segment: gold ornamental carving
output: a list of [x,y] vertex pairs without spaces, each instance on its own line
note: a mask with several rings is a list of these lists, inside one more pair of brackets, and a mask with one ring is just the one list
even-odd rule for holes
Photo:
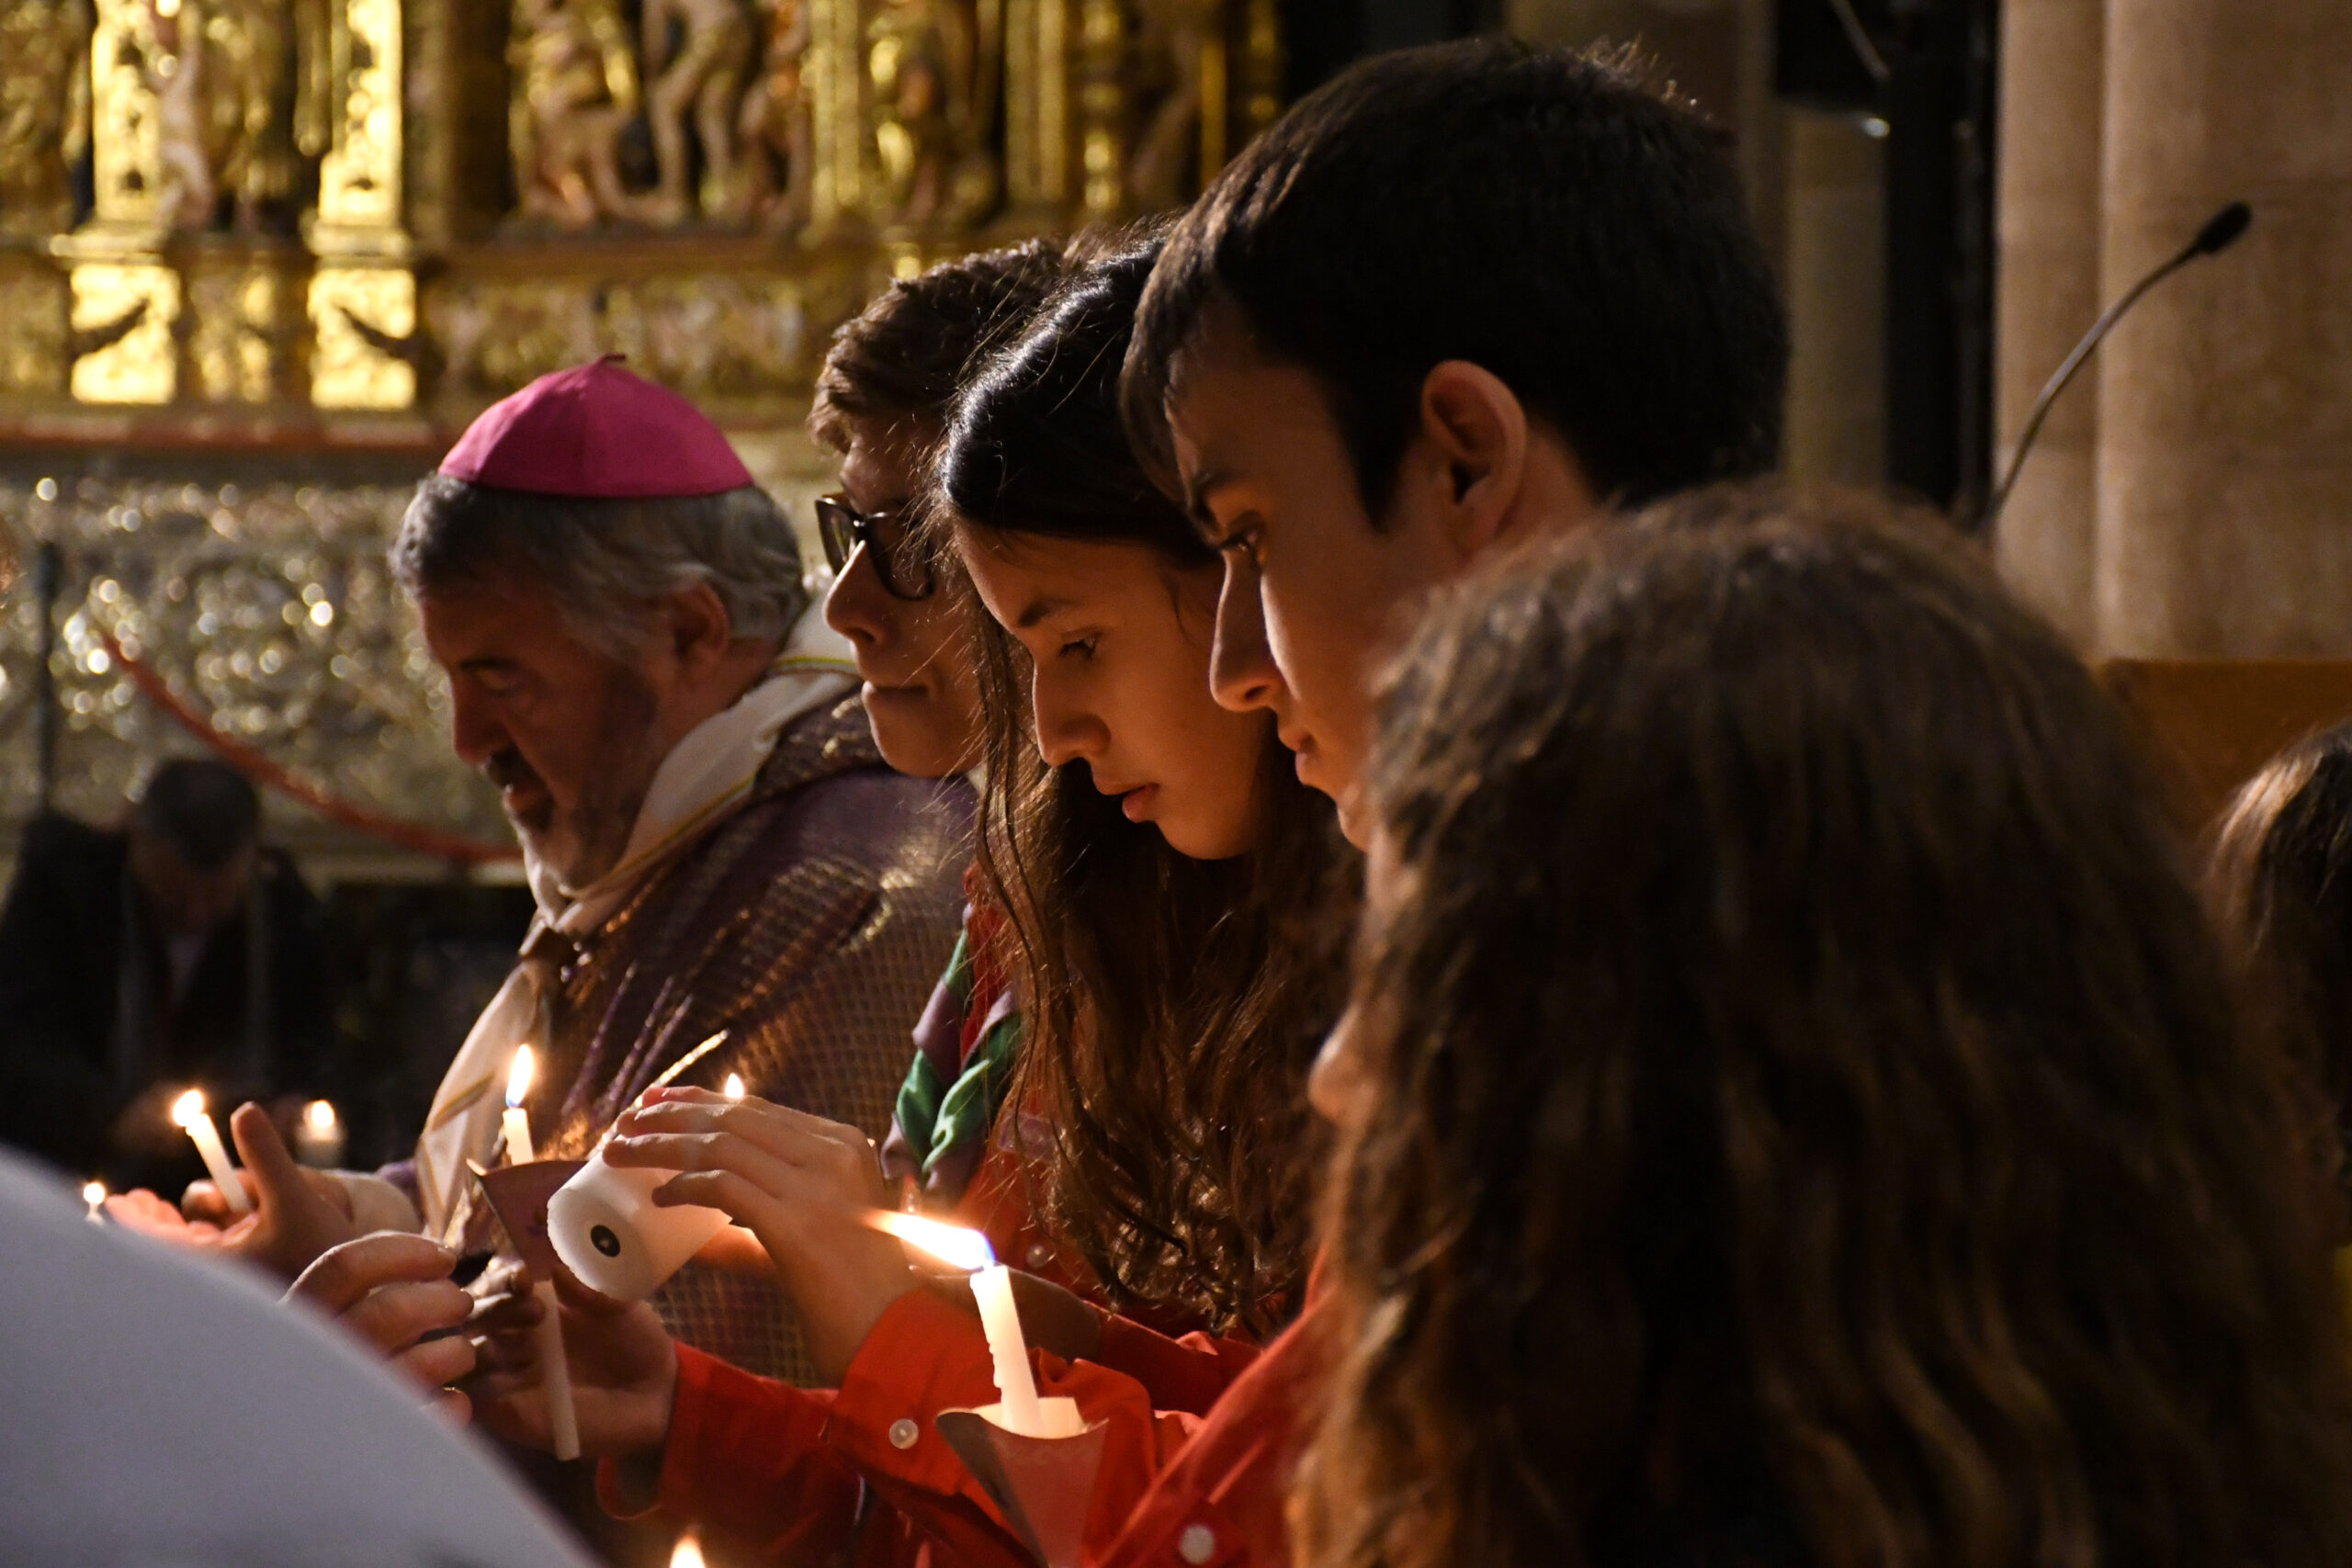
[[90,104],[90,20],[82,0],[11,0],[0,8],[0,233],[41,237],[71,226],[74,218],[73,171],[88,146]]
[[782,421],[808,396],[817,344],[881,282],[972,246],[1178,205],[1277,108],[1281,59],[1275,0],[0,0],[0,421],[17,429],[73,410],[168,410],[326,434],[341,421],[403,417],[421,443],[535,371],[616,350],[684,390]]

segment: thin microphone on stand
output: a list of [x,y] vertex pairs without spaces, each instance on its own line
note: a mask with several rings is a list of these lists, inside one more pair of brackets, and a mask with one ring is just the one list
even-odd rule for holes
[[1983,515],[1979,531],[1989,533],[2000,515],[2053,403],[2104,338],[2142,297],[2174,272],[2199,258],[2220,254],[2242,237],[2253,221],[2253,210],[2245,201],[2234,201],[2214,213],[2185,247],[2141,279],[2100,316],[2047,382],[2033,403],[2009,466]]

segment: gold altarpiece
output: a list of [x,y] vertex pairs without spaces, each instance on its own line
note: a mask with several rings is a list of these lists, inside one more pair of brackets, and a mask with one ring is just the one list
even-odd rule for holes
[[[413,479],[481,406],[544,372],[611,352],[693,398],[729,427],[763,479],[795,502],[820,482],[823,464],[797,432],[827,335],[888,279],[968,249],[1175,206],[1277,110],[1281,62],[1275,0],[0,0],[0,517],[22,561],[48,544],[59,581],[47,669],[61,720],[56,804],[101,815],[155,754],[184,748],[114,670],[95,631],[114,632],[226,729],[360,802],[454,828],[495,831],[494,811],[445,750],[441,693],[380,568],[382,544]],[[38,796],[29,738],[45,694],[34,573],[19,571],[0,622],[0,818],[21,819]]]

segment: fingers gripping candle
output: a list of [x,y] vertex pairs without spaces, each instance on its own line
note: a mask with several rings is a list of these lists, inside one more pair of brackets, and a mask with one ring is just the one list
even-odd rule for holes
[[207,1168],[209,1175],[232,1213],[241,1215],[251,1212],[251,1202],[222,1143],[213,1121],[207,1112],[205,1097],[200,1090],[190,1089],[175,1102],[172,1113],[174,1122],[188,1133]]
[[[555,1456],[562,1461],[579,1458],[581,1450],[574,1399],[561,1329],[558,1300],[552,1280],[540,1280],[533,1292],[543,1312],[536,1331]],[[518,1046],[509,1077],[503,1126],[508,1164],[526,1164],[537,1158],[525,1104],[536,1069],[529,1045]]]
[[[548,1211],[550,1239],[560,1258],[581,1280],[602,1294],[625,1302],[643,1301],[725,1227],[729,1217],[718,1210],[693,1205],[663,1207],[652,1203],[652,1193],[680,1173],[672,1169],[612,1167],[600,1149],[551,1199]],[[742,1080],[730,1074],[725,1089],[729,1099],[742,1098]]]

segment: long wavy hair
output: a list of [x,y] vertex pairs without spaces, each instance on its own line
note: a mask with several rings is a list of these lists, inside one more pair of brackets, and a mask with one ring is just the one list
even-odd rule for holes
[[[1048,1136],[1038,1180],[1044,1212],[1124,1307],[1263,1334],[1296,1306],[1307,1258],[1314,1160],[1303,1073],[1344,988],[1344,933],[1329,910],[1347,898],[1345,853],[1327,802],[1299,784],[1268,720],[1257,787],[1261,848],[1216,863],[1187,859],[1093,788],[1085,764],[1045,765],[1032,731],[1026,652],[976,607],[987,725],[978,864],[1012,926],[1026,1034],[1007,1105]],[[1216,570],[1217,559],[1133,459],[1119,423],[1115,389],[1136,304],[1158,248],[1157,235],[1140,231],[1097,243],[1098,253],[965,390],[936,467],[941,517],[961,535],[1146,545],[1176,573]]]
[[1337,1286],[1331,1394],[1295,1498],[1302,1562],[1317,1568],[1745,1563],[1857,1568],[2138,1568],[2352,1562],[2352,1372],[2322,1224],[2273,1063],[2236,1031],[2226,976],[2179,844],[2110,705],[2059,637],[2006,596],[1973,550],[1864,500],[1705,492],[1487,573],[1443,601],[1391,674],[1370,795],[1381,833],[1349,1028],[1369,1111],[1337,1156],[1326,1221]]

